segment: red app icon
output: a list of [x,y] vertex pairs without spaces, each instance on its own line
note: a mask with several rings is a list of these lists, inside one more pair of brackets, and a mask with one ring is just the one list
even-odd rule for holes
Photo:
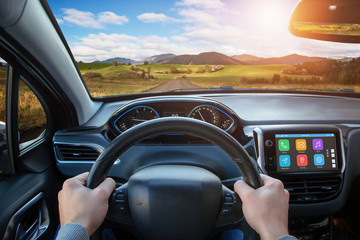
[[308,160],[307,155],[303,154],[299,154],[301,155],[297,155],[297,165],[300,167],[309,165],[308,164]]

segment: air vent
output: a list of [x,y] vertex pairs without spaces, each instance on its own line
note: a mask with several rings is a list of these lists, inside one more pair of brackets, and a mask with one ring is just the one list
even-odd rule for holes
[[283,180],[285,188],[289,191],[290,195],[290,203],[305,203],[322,202],[330,200],[336,197],[340,190],[341,184],[341,176],[329,176],[325,177],[311,177],[303,178],[295,179],[297,178]]
[[79,145],[61,144],[55,144],[55,149],[57,154],[58,160],[65,161],[79,161],[84,162],[95,161],[98,157],[100,155],[100,151],[94,147],[90,146]]

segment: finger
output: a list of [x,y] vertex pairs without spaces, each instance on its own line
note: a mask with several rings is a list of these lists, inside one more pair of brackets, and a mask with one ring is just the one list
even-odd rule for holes
[[78,183],[84,186],[85,186],[87,178],[88,178],[89,172],[85,172],[83,173],[78,175],[73,178],[74,180],[74,182]]
[[115,181],[111,178],[106,178],[99,186],[94,189],[102,189],[106,195],[107,199],[109,197],[112,192],[115,188],[116,186]]
[[261,180],[263,181],[263,185],[267,185],[273,183],[274,183],[275,179],[269,176],[262,174],[260,174]]
[[247,195],[250,193],[254,192],[255,190],[251,187],[244,181],[242,180],[238,180],[234,185],[234,189],[235,191],[239,196],[242,199]]

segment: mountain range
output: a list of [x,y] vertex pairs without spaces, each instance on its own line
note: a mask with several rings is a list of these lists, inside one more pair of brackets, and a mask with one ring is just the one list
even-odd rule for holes
[[159,64],[187,64],[202,65],[206,64],[213,65],[242,65],[247,64],[241,61],[223,54],[215,52],[204,52],[206,53],[201,53],[197,55],[182,55],[176,56],[169,58],[167,58],[157,62]]
[[296,54],[293,54],[281,57],[265,58],[257,57],[252,55],[244,54],[242,55],[238,55],[232,56],[232,57],[244,62],[245,62],[250,65],[261,65],[282,64],[286,64],[290,65],[297,64],[301,64],[308,61],[317,61],[326,60],[329,58],[316,57],[312,57],[304,56]]
[[131,64],[132,64],[136,61],[127,58],[123,58],[117,57],[116,58],[112,58],[101,61],[95,61],[92,63],[113,63],[114,61],[119,62],[124,62],[126,64],[130,63]]
[[186,64],[203,65],[207,64],[212,65],[260,65],[283,64],[291,65],[296,64],[301,64],[308,61],[315,61],[326,60],[330,58],[315,57],[311,57],[295,54],[279,57],[265,58],[247,54],[238,55],[230,56],[216,52],[205,52],[195,55],[186,54],[184,55],[176,55],[171,53],[163,54],[152,56],[143,60],[134,60],[126,58],[119,58],[121,57],[107,59],[102,61],[96,61],[93,63],[111,63],[115,61],[118,62],[125,62],[125,64],[142,64],[146,61],[150,64]]

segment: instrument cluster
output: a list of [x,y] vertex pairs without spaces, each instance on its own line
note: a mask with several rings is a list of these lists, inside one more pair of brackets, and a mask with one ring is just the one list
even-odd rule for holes
[[213,101],[197,100],[193,102],[183,101],[176,99],[170,99],[167,101],[148,101],[133,103],[123,106],[114,113],[109,120],[108,124],[110,128],[115,135],[119,135],[132,127],[144,122],[161,117],[185,117],[192,118],[207,122],[222,129],[223,130],[232,133],[235,129],[237,124],[236,120],[237,116],[232,110],[221,104]]

